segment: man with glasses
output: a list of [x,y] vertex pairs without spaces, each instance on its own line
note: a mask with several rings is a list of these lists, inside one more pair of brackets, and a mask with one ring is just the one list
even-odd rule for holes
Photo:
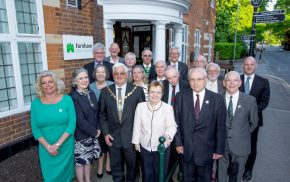
[[105,55],[105,46],[101,43],[96,43],[93,47],[93,49],[94,61],[93,61],[90,63],[84,65],[84,67],[88,72],[89,79],[90,83],[94,82],[95,81],[92,75],[93,72],[95,68],[99,65],[104,65],[107,69],[109,73],[109,80],[113,82],[112,69],[113,64],[107,61],[104,61]]
[[[131,144],[132,139],[133,127],[135,111],[138,103],[145,101],[144,93],[142,88],[135,86],[131,83],[127,83],[128,73],[127,67],[121,63],[116,63],[113,67],[113,75],[115,84],[109,86],[101,90],[100,99],[100,106],[99,111],[100,123],[103,134],[105,137],[105,142],[109,147],[109,151],[111,163],[111,167],[113,179],[116,182],[122,182],[126,180],[128,182],[134,182],[136,175],[136,152],[132,143]],[[125,173],[124,166],[126,163],[126,176]]]
[[214,63],[210,63],[206,66],[207,78],[208,78],[207,81],[206,87],[207,89],[212,91],[216,93],[223,94],[224,92],[224,88],[221,80],[218,79],[220,74],[220,68],[218,64]]
[[112,43],[110,46],[109,50],[111,54],[111,55],[105,58],[105,61],[107,61],[113,64],[117,63],[121,63],[125,64],[125,62],[124,58],[118,56],[118,55],[120,52],[120,48],[118,44],[116,43]]
[[175,114],[176,122],[178,126],[175,138],[175,143],[177,152],[182,155],[183,181],[188,181],[207,182],[211,181],[212,167],[213,160],[221,158],[223,156],[225,147],[226,127],[226,110],[223,96],[210,91],[205,88],[206,84],[207,76],[205,69],[201,68],[194,68],[189,70],[188,79],[191,89],[187,89],[179,92],[176,96],[175,105]]
[[196,59],[194,60],[193,65],[194,68],[200,68],[198,67],[203,68],[205,69],[208,62],[207,61],[206,57],[205,57],[202,55],[198,55]]
[[179,55],[180,55],[179,51],[179,47],[177,47],[173,46],[175,47],[171,47],[169,51],[169,62],[168,60],[167,65],[171,65],[177,69],[175,70],[178,70],[180,74],[180,79],[185,80],[187,80],[188,68],[188,67],[185,63],[178,61]]
[[152,62],[152,52],[150,50],[146,49],[142,51],[142,58],[143,62],[142,66],[145,72],[146,77],[149,82],[155,78],[156,78],[155,67]]
[[241,182],[244,169],[248,156],[251,152],[251,132],[253,132],[256,127],[258,123],[258,109],[257,104],[255,98],[239,91],[242,81],[241,81],[239,73],[235,71],[231,71],[226,74],[223,83],[226,89],[224,97],[226,103],[227,111],[227,116],[226,123],[227,129],[226,148],[224,157],[221,158],[218,163],[218,181],[222,182],[226,182],[228,177],[229,181]]

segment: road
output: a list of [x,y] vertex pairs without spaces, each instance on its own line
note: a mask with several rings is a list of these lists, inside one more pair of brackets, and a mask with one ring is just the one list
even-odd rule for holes
[[[258,151],[256,163],[254,167],[252,180],[250,182],[290,182],[290,158],[289,154],[290,148],[290,90],[290,51],[287,52],[275,47],[271,47],[262,53],[262,59],[258,61],[258,66],[257,73],[269,79],[270,83],[271,95],[269,106],[263,111],[264,121],[264,126],[260,129],[258,139]],[[237,71],[242,72],[241,63],[236,65]],[[259,52],[255,57],[259,59]]]

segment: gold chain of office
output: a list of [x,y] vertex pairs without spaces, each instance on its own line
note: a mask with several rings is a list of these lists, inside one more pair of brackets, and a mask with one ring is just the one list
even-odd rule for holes
[[[129,96],[133,94],[133,93],[137,88],[137,86],[135,86],[131,92],[127,93],[127,94],[124,98],[124,100],[128,98]],[[106,87],[112,97],[114,97],[116,100],[117,102],[117,97],[116,96],[109,87]]]

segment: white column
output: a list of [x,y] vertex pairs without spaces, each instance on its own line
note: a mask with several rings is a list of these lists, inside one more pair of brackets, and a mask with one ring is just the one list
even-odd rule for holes
[[175,38],[174,42],[174,46],[180,47],[179,48],[179,53],[180,51],[179,60],[181,60],[182,42],[183,30],[183,26],[181,25],[174,25]]
[[165,37],[166,39],[165,25],[170,22],[158,21],[156,21],[154,22],[155,26],[155,42],[154,59],[154,63],[159,60],[163,60],[166,61],[165,58],[166,58],[165,55],[166,44]]
[[115,22],[114,20],[104,20],[104,24],[105,36],[105,42],[106,52],[106,56],[110,56],[109,48],[112,43],[113,43],[113,26]]

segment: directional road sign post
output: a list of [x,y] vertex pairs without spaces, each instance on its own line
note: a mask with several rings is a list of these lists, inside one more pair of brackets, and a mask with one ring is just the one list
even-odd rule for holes
[[251,0],[251,2],[252,6],[257,7],[258,7],[262,4],[263,0]]
[[255,22],[258,23],[268,23],[283,22],[285,19],[285,14],[269,14],[267,15],[256,15],[255,18]]
[[252,38],[256,35],[242,35],[241,38],[242,41],[252,41]]

